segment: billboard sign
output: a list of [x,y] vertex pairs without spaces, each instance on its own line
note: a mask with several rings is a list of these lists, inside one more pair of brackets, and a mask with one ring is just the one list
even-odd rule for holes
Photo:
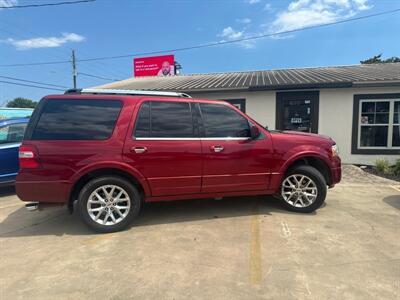
[[163,56],[159,56],[139,58],[134,58],[134,77],[153,76],[171,76],[175,75],[174,64],[174,55],[165,55]]

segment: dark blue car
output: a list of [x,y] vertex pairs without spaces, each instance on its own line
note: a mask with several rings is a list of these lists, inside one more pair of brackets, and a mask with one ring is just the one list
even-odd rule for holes
[[14,118],[12,119],[0,120],[0,186],[2,186],[15,183],[14,182],[19,169],[19,165],[18,156],[19,147],[23,138],[24,134],[29,118]]

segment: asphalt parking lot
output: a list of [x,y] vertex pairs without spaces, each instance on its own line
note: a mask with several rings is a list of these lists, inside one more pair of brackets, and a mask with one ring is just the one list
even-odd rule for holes
[[124,232],[109,234],[94,234],[81,222],[76,214],[70,216],[64,207],[28,213],[10,188],[0,191],[0,250],[1,258],[0,269],[1,299],[234,299],[400,299],[400,184],[361,173],[350,167],[345,172],[343,182],[328,192],[326,205],[313,214],[299,214],[286,212],[275,199],[268,197],[233,198],[218,200],[196,200],[148,204],[134,226]]

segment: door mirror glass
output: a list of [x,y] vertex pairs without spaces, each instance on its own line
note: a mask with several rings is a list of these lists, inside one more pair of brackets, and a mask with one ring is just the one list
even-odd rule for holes
[[253,125],[252,125],[250,129],[251,133],[251,139],[255,139],[259,138],[259,137],[261,133],[258,127]]

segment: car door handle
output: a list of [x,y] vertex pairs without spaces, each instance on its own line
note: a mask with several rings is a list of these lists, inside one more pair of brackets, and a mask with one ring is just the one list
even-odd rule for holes
[[138,154],[145,153],[147,151],[147,147],[133,147],[132,149],[131,147],[131,152],[134,152]]
[[224,147],[219,145],[214,145],[216,146],[211,146],[211,150],[218,153],[218,152],[222,152],[224,149]]

